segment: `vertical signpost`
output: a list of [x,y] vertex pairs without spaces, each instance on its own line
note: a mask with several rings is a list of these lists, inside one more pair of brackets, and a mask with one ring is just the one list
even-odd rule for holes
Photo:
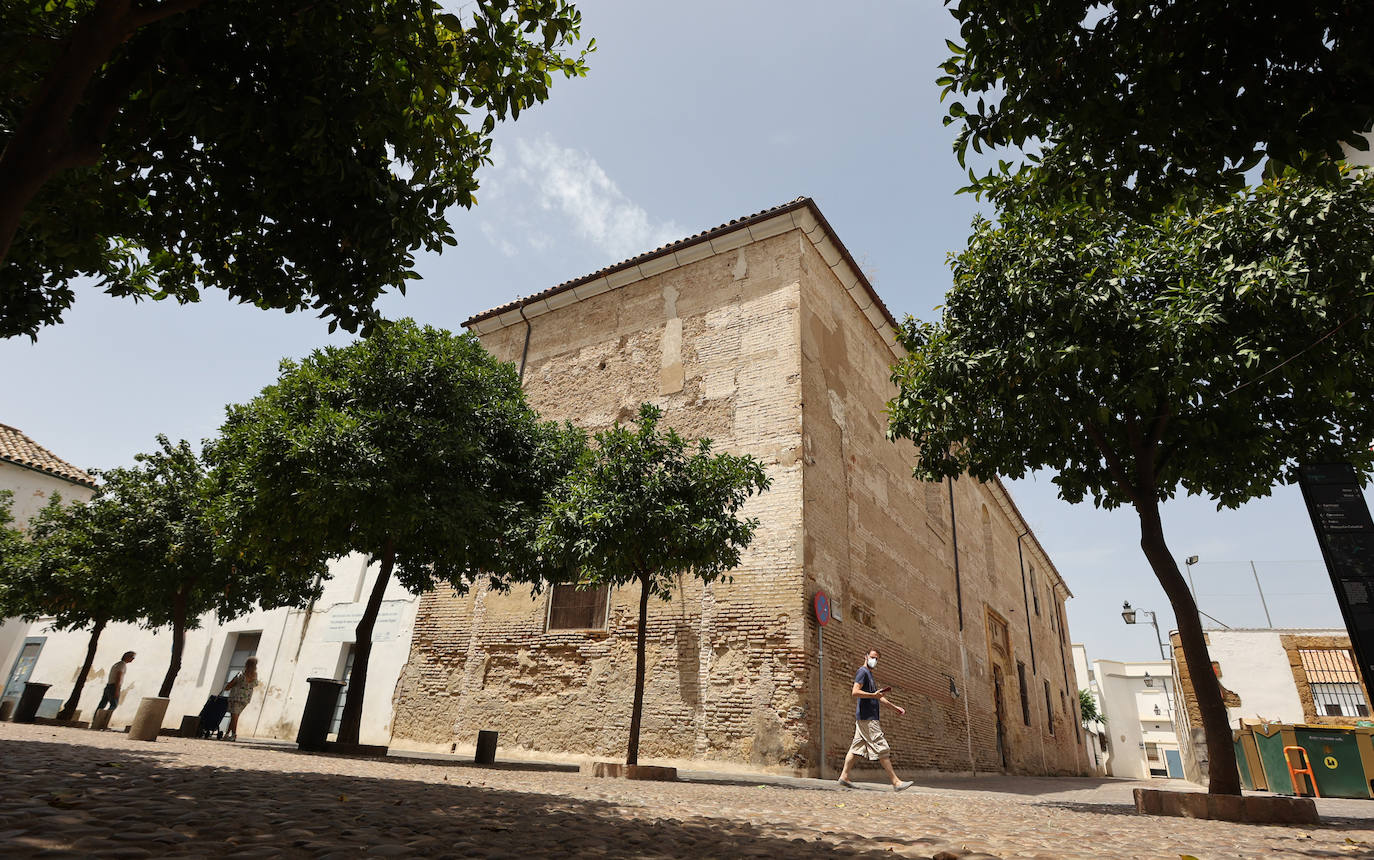
[[1300,466],[1299,482],[1351,641],[1355,658],[1368,691],[1374,678],[1374,525],[1354,468],[1347,463]]
[[820,779],[826,778],[825,767],[824,687],[824,666],[823,629],[829,622],[831,618],[831,610],[829,597],[819,589],[814,596],[814,609],[818,625],[819,703],[819,748],[818,767]]

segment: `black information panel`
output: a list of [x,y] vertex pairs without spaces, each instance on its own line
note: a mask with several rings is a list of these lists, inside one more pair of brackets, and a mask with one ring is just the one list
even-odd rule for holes
[[1374,525],[1354,468],[1346,463],[1303,466],[1299,467],[1299,482],[1350,637],[1355,655],[1368,690],[1374,677],[1374,581]]

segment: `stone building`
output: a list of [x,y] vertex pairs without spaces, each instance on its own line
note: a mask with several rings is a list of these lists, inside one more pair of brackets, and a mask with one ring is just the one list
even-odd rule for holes
[[[672,244],[476,316],[465,323],[495,355],[519,366],[532,404],[548,418],[569,419],[593,432],[629,418],[642,400],[662,406],[666,422],[687,436],[709,436],[721,450],[750,454],[765,462],[773,487],[746,508],[762,525],[731,582],[704,587],[687,577],[671,602],[652,605],[641,760],[713,761],[783,771],[816,773],[823,740],[826,774],[835,774],[853,733],[852,677],[870,646],[884,654],[877,675],[908,715],[885,712],[884,724],[899,768],[1077,774],[1085,769],[1063,604],[1071,594],[1001,484],[964,480],[932,485],[911,478],[912,446],[887,440],[884,407],[893,392],[888,370],[896,355],[893,318],[811,199],[803,198]],[[533,599],[527,591],[499,594],[479,586],[463,596],[441,590],[421,597],[409,660],[397,686],[393,748],[447,749],[471,745],[479,729],[498,729],[503,749],[606,758],[624,755],[632,697],[637,588],[587,594],[560,587]],[[818,589],[830,595],[836,618],[824,629],[824,683],[812,600]]]
[[[1255,723],[1304,724],[1314,726],[1353,726],[1370,719],[1370,692],[1360,677],[1348,632],[1342,629],[1284,628],[1242,629],[1208,629],[1204,633],[1213,667],[1221,686],[1229,723],[1234,727]],[[1205,781],[1208,768],[1205,739],[1194,686],[1184,659],[1179,633],[1173,632],[1170,637],[1181,702],[1177,712],[1185,770],[1189,779]]]

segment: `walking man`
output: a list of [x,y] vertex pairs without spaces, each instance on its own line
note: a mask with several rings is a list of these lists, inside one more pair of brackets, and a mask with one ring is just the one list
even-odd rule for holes
[[857,756],[862,755],[869,760],[878,760],[890,779],[894,791],[902,791],[912,786],[914,782],[899,780],[890,761],[890,749],[879,723],[880,703],[885,703],[894,708],[900,716],[905,714],[905,709],[892,703],[884,695],[891,687],[879,688],[872,674],[880,656],[878,649],[872,649],[868,653],[865,665],[861,666],[856,674],[851,692],[856,701],[856,730],[851,747],[846,757],[838,783],[845,788],[854,788],[850,778],[851,767]]
[[120,692],[127,665],[133,661],[136,655],[134,651],[127,651],[118,662],[112,666],[100,702],[95,710],[103,709],[108,704],[111,711],[117,707]]

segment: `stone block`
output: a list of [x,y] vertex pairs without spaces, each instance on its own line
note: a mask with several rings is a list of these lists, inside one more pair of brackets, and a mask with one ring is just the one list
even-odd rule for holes
[[1320,820],[1313,801],[1307,798],[1272,796],[1244,796],[1214,795],[1198,792],[1177,792],[1146,789],[1135,789],[1134,796],[1137,813],[1156,815],[1262,824],[1319,824]]
[[1244,821],[1244,798],[1240,796],[1226,795],[1206,795],[1207,801],[1207,818],[1216,820],[1233,821]]
[[618,778],[632,780],[677,781],[677,768],[655,766],[633,765],[605,762],[594,762],[592,766],[592,775],[598,777]]
[[1136,788],[1133,792],[1136,808],[1139,813],[1143,814],[1158,815],[1162,814],[1162,801],[1158,790]]

